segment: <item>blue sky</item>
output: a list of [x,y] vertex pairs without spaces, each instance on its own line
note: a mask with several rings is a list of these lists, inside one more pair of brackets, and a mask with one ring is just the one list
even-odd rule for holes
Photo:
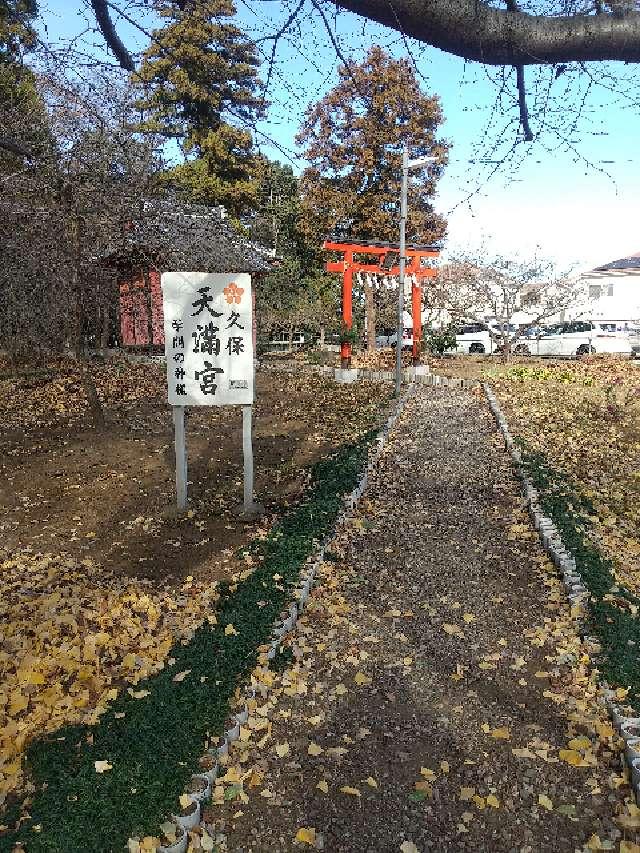
[[[595,81],[584,103],[582,120],[563,144],[550,130],[539,134],[538,141],[516,146],[516,162],[499,162],[516,139],[514,83],[509,79],[496,123],[488,130],[498,91],[495,81],[502,71],[468,63],[421,44],[406,42],[396,34],[344,12],[333,22],[343,55],[359,61],[371,44],[380,43],[397,56],[411,55],[426,89],[441,96],[445,119],[442,135],[451,141],[450,163],[440,183],[436,206],[449,220],[448,251],[452,254],[481,252],[530,260],[535,256],[552,261],[561,269],[587,269],[640,250],[640,159],[637,154],[640,135],[640,107],[633,103],[631,83],[622,95],[608,92],[609,75],[634,74],[619,63],[591,67]],[[306,13],[297,32],[280,41],[269,93],[272,104],[268,119],[260,124],[258,142],[267,155],[286,159],[268,139],[286,151],[297,172],[304,164],[296,155],[294,139],[305,107],[336,83],[337,55],[319,18]],[[78,0],[42,0],[41,9],[50,40],[65,39],[81,34],[90,18]],[[555,80],[551,90],[554,99],[545,114],[545,124],[559,123],[569,132],[577,103],[582,102],[586,81],[569,72]],[[257,38],[276,32],[282,14],[281,3],[270,0],[237,0],[240,24]],[[542,119],[536,109],[536,92],[541,97],[548,89],[535,86],[536,69],[528,69],[533,130],[539,133]],[[122,20],[117,29],[133,50],[144,47],[145,38]],[[88,50],[100,55],[101,35],[88,33],[82,38]],[[263,42],[260,48],[268,55],[272,43]]]

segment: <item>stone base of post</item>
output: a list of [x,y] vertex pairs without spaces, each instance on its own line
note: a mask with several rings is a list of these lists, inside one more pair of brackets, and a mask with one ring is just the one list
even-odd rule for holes
[[336,368],[335,373],[335,382],[342,384],[348,384],[357,381],[358,375],[358,370],[354,368]]

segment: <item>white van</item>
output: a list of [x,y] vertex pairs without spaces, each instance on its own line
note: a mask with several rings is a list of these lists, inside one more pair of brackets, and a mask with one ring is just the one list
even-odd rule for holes
[[520,352],[533,355],[563,357],[579,357],[593,353],[606,353],[630,357],[632,353],[632,346],[625,334],[616,330],[616,324],[598,321],[574,321],[547,328],[536,336],[519,340]]

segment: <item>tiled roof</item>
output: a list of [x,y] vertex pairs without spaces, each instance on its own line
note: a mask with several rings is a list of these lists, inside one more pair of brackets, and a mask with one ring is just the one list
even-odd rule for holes
[[242,237],[225,218],[223,209],[189,203],[172,196],[144,201],[140,209],[123,229],[121,237],[110,245],[101,257],[104,264],[119,267],[144,264],[156,266],[163,271],[174,270],[188,270],[208,272],[267,272],[272,268],[274,260],[269,250]]
[[640,253],[636,253],[625,258],[613,261],[607,264],[594,268],[598,271],[619,270],[640,270]]

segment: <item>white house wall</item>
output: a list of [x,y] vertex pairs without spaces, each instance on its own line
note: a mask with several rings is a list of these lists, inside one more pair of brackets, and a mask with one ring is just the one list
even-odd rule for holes
[[[640,321],[640,275],[638,271],[619,271],[599,274],[595,271],[583,276],[581,282],[583,289],[583,302],[575,304],[567,314],[572,319],[580,317],[587,319],[636,324]],[[593,291],[596,287],[600,288],[600,297],[594,298]]]

